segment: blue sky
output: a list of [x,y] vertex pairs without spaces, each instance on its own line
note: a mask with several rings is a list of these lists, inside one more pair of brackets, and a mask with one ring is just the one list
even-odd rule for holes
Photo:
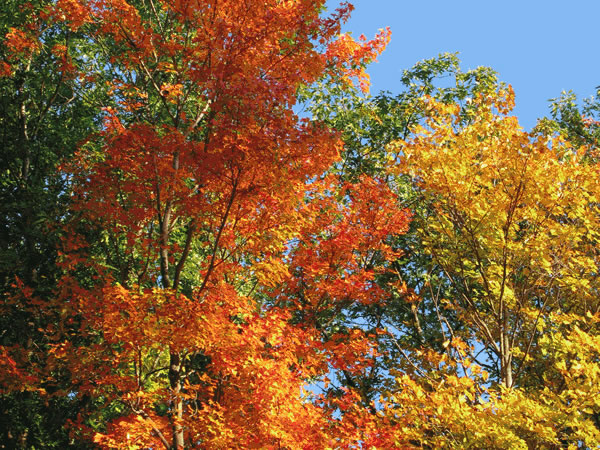
[[[388,26],[392,29],[392,39],[387,49],[370,68],[372,95],[384,89],[395,93],[399,91],[399,81],[402,70],[413,66],[417,61],[435,56],[443,52],[459,52],[463,70],[483,66],[490,66],[499,73],[499,79],[512,85],[516,94],[516,113],[523,128],[530,129],[535,123],[537,118],[549,114],[548,99],[559,96],[562,90],[573,90],[579,98],[592,96],[600,82],[599,32],[600,0],[543,1],[535,0],[478,0],[430,0],[416,1],[394,0],[353,0],[355,9],[350,20],[343,29],[357,37],[362,33],[369,38],[374,36],[378,29]],[[328,5],[335,8],[339,1],[328,0]]]

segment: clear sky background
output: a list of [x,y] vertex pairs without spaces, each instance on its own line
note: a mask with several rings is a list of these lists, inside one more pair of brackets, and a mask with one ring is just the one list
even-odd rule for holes
[[[350,0],[355,7],[350,20],[343,29],[356,37],[363,33],[368,38],[374,37],[378,29],[388,26],[392,29],[392,39],[386,50],[370,68],[372,95],[384,89],[396,94],[400,89],[399,81],[403,70],[411,67],[418,61],[446,52],[459,52],[462,71],[481,66],[488,66],[498,72],[500,80],[512,85],[516,95],[515,113],[524,129],[530,129],[539,117],[549,115],[548,100],[559,96],[562,90],[573,90],[580,99],[595,94],[596,86],[600,85],[600,0],[478,0]],[[334,10],[339,1],[328,0],[328,9]]]

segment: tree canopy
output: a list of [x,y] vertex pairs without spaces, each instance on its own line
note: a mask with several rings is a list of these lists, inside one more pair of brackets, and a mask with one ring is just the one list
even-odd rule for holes
[[324,0],[11,0],[2,5],[0,72],[2,140],[2,215],[0,416],[1,441],[14,448],[561,448],[600,446],[599,210],[596,103],[591,99],[581,109],[571,94],[554,101],[550,115],[528,133],[511,114],[515,94],[488,67],[462,72],[456,55],[446,54],[419,63],[404,72],[398,92],[369,95],[366,68],[386,47],[391,31],[382,29],[372,40],[339,32],[352,9],[349,3],[327,12]]

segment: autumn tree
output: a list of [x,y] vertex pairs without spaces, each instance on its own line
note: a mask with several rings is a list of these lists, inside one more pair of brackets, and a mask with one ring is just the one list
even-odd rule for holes
[[[409,174],[429,206],[415,220],[417,233],[432,264],[428,271],[448,280],[452,289],[434,298],[440,315],[439,325],[447,337],[445,354],[424,354],[426,363],[418,368],[433,392],[414,386],[415,378],[398,378],[403,393],[393,401],[403,419],[412,413],[402,402],[407,388],[423,401],[435,401],[427,428],[441,420],[444,439],[457,434],[473,445],[485,445],[502,435],[514,446],[598,444],[600,434],[594,422],[598,412],[592,391],[597,371],[597,288],[598,254],[597,165],[587,157],[587,148],[575,148],[559,137],[530,134],[520,129],[516,118],[508,115],[514,103],[511,89],[474,99],[478,113],[466,126],[461,120],[461,107],[426,99],[432,114],[409,141],[398,141],[390,147],[401,161],[397,172]],[[478,423],[478,430],[457,431],[472,419]],[[462,327],[454,329],[444,315],[459,317]],[[434,278],[429,278],[424,287],[439,293]],[[452,417],[451,397],[462,412]],[[457,392],[442,400],[447,390]],[[504,413],[513,415],[513,419],[504,420]],[[422,357],[411,352],[416,362]],[[485,420],[492,420],[486,432]]]
[[[80,75],[75,65],[67,67],[85,89],[108,89],[108,98],[98,116],[104,121],[100,130],[81,144],[78,156],[64,163],[59,178],[68,181],[73,191],[72,219],[62,226],[61,269],[65,273],[52,296],[41,298],[23,285],[19,294],[23,301],[37,305],[55,320],[45,328],[44,354],[33,367],[15,354],[6,370],[15,380],[14,389],[38,389],[40,379],[50,384],[66,377],[70,384],[56,394],[89,400],[95,407],[69,423],[74,440],[92,440],[105,447],[119,446],[181,448],[185,446],[229,447],[274,445],[292,448],[318,442],[343,445],[361,440],[361,432],[334,417],[342,404],[330,408],[299,393],[307,381],[322,377],[332,363],[340,367],[358,365],[371,347],[357,337],[352,358],[332,359],[355,336],[324,337],[317,327],[294,322],[290,301],[260,302],[264,289],[288,278],[288,260],[305,246],[297,241],[308,232],[321,239],[317,226],[325,222],[343,229],[343,235],[360,237],[356,254],[345,248],[338,265],[318,276],[320,261],[310,261],[316,277],[342,278],[352,270],[351,282],[366,302],[371,278],[366,264],[357,260],[385,248],[386,219],[393,219],[402,231],[408,218],[405,212],[377,210],[383,206],[380,187],[368,179],[335,193],[322,176],[338,157],[340,145],[336,133],[319,123],[298,119],[292,110],[299,88],[325,76],[347,83],[364,80],[364,65],[384,47],[388,34],[357,42],[338,31],[350,8],[344,5],[331,18],[319,18],[324,2],[306,1],[239,2],[73,1],[52,2],[37,15],[60,29],[83,35],[94,69]],[[334,308],[339,299],[332,284],[319,307]],[[47,44],[34,34],[27,37],[27,45],[42,47]],[[323,246],[352,242],[331,240],[341,232],[335,231]],[[77,49],[63,48],[67,64]],[[363,229],[370,222],[376,229]]]

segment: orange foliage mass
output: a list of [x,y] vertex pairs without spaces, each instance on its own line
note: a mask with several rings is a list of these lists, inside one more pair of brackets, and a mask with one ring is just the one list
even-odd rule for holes
[[[72,432],[103,447],[313,448],[363,439],[336,419],[332,408],[316,402],[305,386],[326,375],[330,367],[359,371],[367,365],[375,350],[360,332],[326,338],[311,322],[294,322],[295,301],[286,302],[283,292],[276,306],[262,305],[247,287],[252,283],[269,288],[296,287],[295,270],[306,269],[312,304],[300,306],[314,314],[347,301],[376,302],[382,297],[367,261],[375,252],[390,253],[385,236],[406,230],[409,214],[390,208],[385,184],[366,178],[331,195],[316,180],[339,159],[340,141],[336,133],[317,123],[299,119],[292,111],[299,87],[327,75],[343,79],[356,78],[366,90],[365,64],[385,48],[390,32],[383,32],[370,42],[339,35],[340,23],[352,8],[345,4],[331,18],[319,18],[324,1],[234,0],[128,2],[124,0],[60,0],[43,12],[44,19],[82,34],[107,50],[106,67],[112,68],[112,79],[106,80],[112,105],[103,108],[103,129],[84,143],[78,156],[61,168],[73,181],[73,221],[67,226],[61,265],[66,272],[55,299],[41,307],[57,316],[57,326],[46,330],[50,348],[39,376],[51,377],[53,368],[69,371],[73,395],[99,398],[114,414],[105,429],[93,432],[82,415]],[[114,249],[107,260],[92,256],[94,244],[77,235],[90,226]],[[7,36],[17,53],[31,55],[40,44],[18,29]],[[57,45],[52,50],[65,74],[77,74],[67,46]],[[17,377],[21,368],[8,356],[8,371]],[[81,270],[92,272],[90,284],[77,279]],[[340,403],[334,408],[351,408],[359,421],[357,407]],[[87,83],[97,83],[96,77],[82,76]]]

